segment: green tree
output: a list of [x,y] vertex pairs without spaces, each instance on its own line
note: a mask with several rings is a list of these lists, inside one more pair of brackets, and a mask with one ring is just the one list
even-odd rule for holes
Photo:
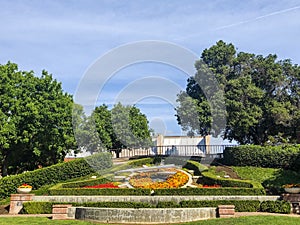
[[1,169],[2,175],[35,169],[39,165],[45,166],[53,164],[63,159],[66,154],[68,149],[75,146],[75,141],[72,129],[72,97],[62,91],[61,84],[52,78],[53,77],[44,70],[41,77],[36,77],[33,72],[19,71],[17,65],[9,62],[5,65],[0,65],[0,118],[1,122],[0,133],[0,139]]
[[105,149],[112,149],[116,151],[117,155],[121,150],[125,148],[148,147],[151,145],[151,141],[150,130],[148,126],[148,122],[146,116],[140,112],[138,108],[134,106],[124,106],[120,103],[117,103],[110,111],[106,105],[103,105],[96,107],[91,116],[90,121],[94,121],[98,136],[97,143],[101,143],[100,144],[97,151]]
[[[209,74],[208,70],[214,74],[225,94],[225,99],[227,124],[223,134],[224,138],[232,139],[236,140],[242,144],[252,143],[257,144],[264,144],[268,142],[280,139],[290,142],[295,142],[297,138],[297,133],[300,122],[300,76],[300,66],[291,64],[291,60],[277,60],[277,55],[269,55],[265,57],[258,55],[242,52],[236,52],[235,47],[222,41],[218,41],[215,45],[210,48],[203,51],[201,58],[196,64],[197,73],[192,77],[188,79],[186,91],[178,94],[178,99],[179,105],[176,109],[178,122],[185,130],[189,130],[192,134],[196,132],[203,135],[211,134],[212,130],[212,122],[216,120],[212,115],[216,114],[221,117],[222,110],[218,109],[214,112],[211,107],[211,99],[207,99],[209,91],[213,92],[217,90],[212,86],[206,87],[205,83],[201,82],[199,77],[204,77]],[[193,115],[198,117],[194,119],[184,118],[184,115]],[[187,107],[193,102],[194,107]],[[187,96],[192,99],[187,101]],[[216,102],[221,101],[220,97]]]

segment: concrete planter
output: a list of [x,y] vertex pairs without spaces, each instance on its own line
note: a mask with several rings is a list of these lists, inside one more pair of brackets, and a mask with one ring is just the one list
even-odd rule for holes
[[20,194],[27,194],[31,192],[32,188],[17,188],[17,192]]
[[287,193],[291,193],[295,194],[300,192],[300,188],[298,187],[293,187],[291,188],[284,188],[284,189]]

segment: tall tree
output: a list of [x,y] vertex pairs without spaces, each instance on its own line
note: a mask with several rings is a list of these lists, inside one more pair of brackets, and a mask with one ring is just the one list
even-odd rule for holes
[[60,83],[53,79],[51,75],[44,70],[41,77],[36,77],[33,72],[19,71],[17,65],[9,62],[5,65],[0,65],[0,118],[1,122],[0,133],[0,137],[1,171],[3,175],[10,173],[20,172],[24,170],[31,170],[40,165],[44,166],[53,164],[63,159],[66,154],[68,149],[75,146],[75,141],[72,129],[72,106],[73,102],[71,96],[63,92],[62,88]]
[[[295,142],[299,131],[300,119],[300,66],[291,64],[291,60],[277,60],[277,55],[269,55],[265,57],[258,55],[242,52],[237,53],[234,46],[226,43],[222,41],[218,41],[215,45],[210,48],[203,51],[201,58],[196,64],[197,73],[192,77],[188,79],[186,91],[179,93],[178,97],[177,118],[180,125],[186,130],[190,130],[191,133],[198,133],[204,135],[211,133],[212,129],[211,125],[214,120],[212,116],[215,112],[211,112],[210,102],[205,93],[206,87],[199,82],[198,75],[205,76],[208,69],[214,74],[225,94],[227,124],[223,136],[231,140],[236,140],[242,144],[252,143],[257,144],[264,144],[271,141],[282,141]],[[189,120],[184,120],[183,114],[193,115],[197,115],[197,119]],[[193,102],[194,107],[186,107]],[[192,100],[185,100],[187,95]],[[207,66],[202,66],[204,62]],[[215,87],[210,87],[213,91]]]
[[91,116],[90,120],[94,122],[98,135],[98,142],[101,145],[97,147],[95,145],[94,149],[99,148],[95,151],[106,149],[113,149],[119,152],[124,148],[147,147],[151,146],[151,140],[150,131],[147,119],[145,115],[141,113],[137,107],[133,106],[124,106],[120,103],[117,103],[110,111],[106,105],[103,105],[96,107]]

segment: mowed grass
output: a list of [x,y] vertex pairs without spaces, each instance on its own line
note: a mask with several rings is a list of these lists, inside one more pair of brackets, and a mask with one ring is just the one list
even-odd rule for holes
[[294,171],[288,170],[270,168],[252,167],[233,167],[234,171],[243,179],[252,180],[257,181],[261,183],[265,186],[277,186],[279,187],[285,184],[296,183],[300,183],[300,175]]
[[[288,225],[298,225],[300,221],[300,217],[275,216],[249,216],[247,217],[230,218],[220,219],[213,219],[187,223],[173,224],[176,225],[251,225],[255,224],[264,225],[283,225],[281,224]],[[47,218],[27,217],[8,217],[4,218],[0,218],[0,225],[21,225],[19,224],[26,225],[53,225],[51,224],[60,225],[90,225],[105,225],[102,223],[96,223],[84,221],[72,220],[51,220]],[[113,224],[116,225],[118,224]]]

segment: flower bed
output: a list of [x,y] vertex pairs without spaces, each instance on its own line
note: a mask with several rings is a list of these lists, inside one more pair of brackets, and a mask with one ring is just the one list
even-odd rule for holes
[[[165,188],[176,188],[180,187],[184,185],[188,182],[189,178],[188,175],[181,171],[176,170],[161,170],[163,171],[155,172],[147,172],[138,174],[131,177],[130,181],[129,181],[132,186],[136,188],[148,188],[152,189]],[[159,177],[159,172],[171,172],[173,171],[173,174],[169,175],[163,174]]]

